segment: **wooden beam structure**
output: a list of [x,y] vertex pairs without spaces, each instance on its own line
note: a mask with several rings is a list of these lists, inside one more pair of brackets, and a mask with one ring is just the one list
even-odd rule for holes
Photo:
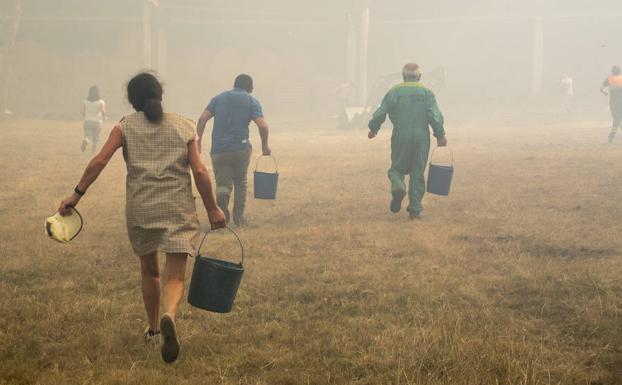
[[[158,70],[163,76],[166,72],[169,41],[168,32],[175,24],[266,27],[304,27],[319,28],[331,26],[345,26],[346,39],[345,68],[345,81],[356,85],[356,103],[365,104],[367,95],[368,69],[368,57],[370,28],[385,26],[394,26],[482,24],[492,24],[523,23],[530,28],[527,39],[531,39],[531,93],[537,96],[543,88],[545,41],[545,25],[551,22],[571,22],[595,20],[617,20],[622,18],[622,12],[594,12],[578,14],[499,16],[457,17],[412,19],[371,19],[371,9],[370,0],[361,0],[360,17],[347,16],[344,12],[264,10],[248,10],[226,9],[200,5],[184,6],[170,4],[165,0],[143,0],[143,17],[81,16],[41,16],[25,15],[18,19],[23,23],[53,23],[57,24],[80,23],[90,24],[105,23],[133,24],[142,27],[143,42],[142,63],[144,67]],[[3,82],[1,98],[6,91],[7,65],[0,62],[0,82]],[[9,24],[15,21],[14,15],[0,15],[0,20]],[[0,108],[7,104],[0,100]],[[6,61],[6,51],[1,61]]]
[[[263,20],[256,18],[232,18],[224,19],[211,16],[203,17],[199,15],[183,16],[171,16],[171,23],[188,24],[246,25],[252,26],[273,25],[279,26],[284,25],[318,26],[316,27],[343,25],[343,18],[346,14],[340,14],[342,18],[323,19],[312,13],[313,18],[306,18],[287,20]],[[370,27],[377,26],[390,25],[403,26],[427,24],[491,23],[524,22],[533,21],[536,16],[526,16],[506,17],[501,16],[479,17],[429,18],[423,19],[370,19]],[[24,23],[51,23],[78,22],[87,24],[98,23],[125,24],[138,24],[144,21],[144,17],[94,16],[59,16],[25,15],[20,19]],[[541,17],[544,22],[559,21],[558,22],[603,19],[612,19],[617,20],[622,18],[622,12],[595,12],[587,14],[565,14]],[[2,21],[10,20],[12,16],[0,15]],[[159,6],[161,12],[171,7]],[[303,17],[303,14],[295,14],[299,17]],[[258,17],[260,14],[252,14]],[[205,10],[210,8],[199,8]]]

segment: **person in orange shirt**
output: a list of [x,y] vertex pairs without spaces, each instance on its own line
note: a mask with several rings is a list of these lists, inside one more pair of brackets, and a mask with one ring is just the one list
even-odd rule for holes
[[601,91],[605,96],[609,96],[610,100],[610,107],[613,120],[612,130],[609,135],[609,143],[612,143],[616,135],[618,128],[622,128],[622,69],[618,66],[614,66],[612,69],[612,74],[602,83]]

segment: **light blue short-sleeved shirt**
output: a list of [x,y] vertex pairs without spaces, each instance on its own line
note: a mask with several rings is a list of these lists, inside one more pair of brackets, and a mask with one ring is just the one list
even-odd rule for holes
[[249,125],[251,121],[263,116],[262,108],[258,100],[251,95],[245,90],[238,88],[229,91],[225,91],[212,99],[206,108],[214,117],[214,124],[212,134],[212,140],[211,153],[234,152],[251,148],[249,137]]

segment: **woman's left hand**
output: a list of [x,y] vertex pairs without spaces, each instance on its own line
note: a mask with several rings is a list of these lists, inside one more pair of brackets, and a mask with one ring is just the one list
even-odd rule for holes
[[58,210],[61,215],[61,216],[65,216],[73,214],[72,213],[71,208],[76,207],[81,198],[81,196],[76,193],[73,193],[73,194],[66,198],[62,200],[62,201]]

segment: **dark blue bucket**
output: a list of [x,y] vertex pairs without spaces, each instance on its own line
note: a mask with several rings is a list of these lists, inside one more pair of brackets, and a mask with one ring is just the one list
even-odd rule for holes
[[256,167],[254,173],[254,195],[256,199],[276,200],[278,182],[279,176],[278,169],[278,165],[274,157],[270,156],[274,160],[275,171],[270,173],[271,172],[264,172],[258,171],[258,165],[260,157],[256,160]]
[[244,259],[244,249],[241,241],[238,235],[232,229],[226,228],[232,232],[240,244],[241,252],[241,259],[239,263],[234,263],[200,255],[201,248],[208,234],[206,233],[199,247],[199,255],[196,257],[189,289],[188,302],[194,306],[209,311],[220,313],[227,313],[231,311],[244,271],[243,263]]
[[[430,193],[443,196],[448,196],[450,192],[454,171],[454,167],[453,150],[451,153],[451,165],[443,165],[435,164],[430,161],[427,185],[427,192]],[[435,150],[433,153],[431,158],[433,159]]]

